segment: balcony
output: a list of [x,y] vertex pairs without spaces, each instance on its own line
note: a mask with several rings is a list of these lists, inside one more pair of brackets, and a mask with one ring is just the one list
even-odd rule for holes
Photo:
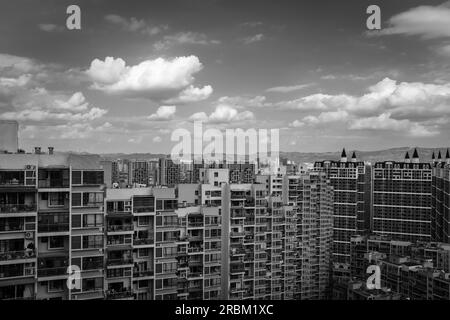
[[132,265],[133,263],[133,259],[131,258],[108,258],[107,262],[107,266],[115,266],[128,265]]
[[155,211],[154,207],[152,206],[136,207],[137,206],[133,207],[133,213],[154,213]]
[[191,242],[201,241],[203,240],[203,236],[201,235],[189,235],[188,237],[188,241]]
[[154,238],[137,238],[133,239],[133,245],[136,246],[149,245],[153,245],[154,243]]
[[133,277],[137,277],[136,278],[140,277],[144,277],[153,276],[154,275],[154,271],[152,270],[137,270],[139,271],[134,271],[133,273]]
[[108,225],[107,228],[107,232],[120,232],[133,231],[133,225]]
[[37,208],[36,204],[3,204],[1,205],[0,206],[0,214],[5,213],[3,214],[21,213],[36,212]]
[[128,289],[125,289],[122,291],[108,290],[106,293],[106,298],[107,300],[124,299],[128,299],[133,297],[133,293],[132,290]]
[[69,179],[44,179],[38,181],[38,188],[44,189],[47,188],[69,188]]
[[244,232],[230,232],[230,236],[235,238],[238,237],[243,237],[245,236]]
[[244,264],[240,262],[230,263],[230,273],[245,273],[245,271]]
[[35,251],[33,250],[22,250],[18,251],[14,251],[0,252],[0,261],[5,261],[18,260],[35,258],[36,256]]
[[51,268],[39,268],[38,271],[38,277],[49,277],[56,276],[67,275],[67,267],[55,267]]
[[201,247],[188,247],[188,253],[199,253],[203,251],[203,248]]
[[48,224],[42,223],[38,223],[38,232],[42,233],[61,232],[68,232],[69,230],[69,223],[46,223]]

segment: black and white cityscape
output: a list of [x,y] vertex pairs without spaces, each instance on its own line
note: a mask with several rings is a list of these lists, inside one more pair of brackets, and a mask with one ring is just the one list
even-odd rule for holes
[[0,12],[0,300],[241,300],[245,302],[256,300],[450,300],[450,2],[429,0],[384,1],[196,0],[139,1],[83,0],[1,1]]

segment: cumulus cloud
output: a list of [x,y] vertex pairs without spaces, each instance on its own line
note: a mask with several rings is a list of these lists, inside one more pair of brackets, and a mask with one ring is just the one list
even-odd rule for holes
[[42,64],[32,59],[4,54],[0,54],[0,119],[9,120],[19,120],[25,127],[30,126],[39,127],[43,129],[51,127],[54,128],[62,128],[62,126],[76,126],[80,127],[90,125],[95,121],[99,121],[107,112],[107,110],[91,106],[82,92],[57,91],[48,89],[46,86],[50,79],[54,78],[55,82],[61,75],[55,66]]
[[118,15],[113,14],[105,15],[105,20],[110,23],[116,25],[120,26],[124,30],[130,32],[138,33],[146,35],[155,35],[160,33],[163,31],[168,29],[168,25],[161,25],[153,26],[148,24],[145,20],[139,19],[132,17],[128,19]]
[[154,121],[164,121],[168,120],[173,119],[174,116],[176,112],[176,106],[160,106],[155,113],[149,116],[148,119]]
[[238,110],[230,106],[226,105],[218,105],[215,109],[209,116],[204,112],[199,112],[192,115],[188,120],[195,121],[199,121],[211,123],[227,123],[243,121],[250,120],[254,120],[254,115],[252,112],[248,111],[239,112]]
[[243,38],[242,41],[243,43],[247,45],[250,44],[257,42],[259,42],[265,39],[265,36],[262,34],[257,34],[255,35]]
[[390,35],[399,34],[412,36],[413,35],[419,36],[425,39],[442,38],[446,38],[450,37],[450,1],[437,6],[421,6],[413,8],[409,10],[393,16],[389,20],[389,27],[385,28],[378,32],[370,33],[372,35]]
[[181,103],[196,102],[208,99],[213,92],[213,88],[209,85],[207,85],[201,88],[194,87],[192,84],[185,89],[179,93],[178,97],[169,99],[163,102],[168,103]]
[[348,124],[348,128],[354,130],[368,129],[373,130],[388,130],[399,131],[416,136],[429,136],[439,133],[439,126],[443,126],[441,118],[448,118],[450,114],[450,84],[430,84],[418,82],[399,82],[386,78],[368,88],[368,92],[360,96],[356,96],[345,94],[314,94],[290,101],[285,101],[274,104],[281,108],[297,110],[311,113],[296,124],[316,125],[340,122]]
[[126,96],[132,96],[145,97],[156,100],[167,100],[176,97],[180,94],[186,99],[194,99],[203,98],[212,92],[212,88],[208,86],[201,88],[190,87],[194,81],[194,75],[202,70],[203,66],[197,57],[191,55],[169,59],[159,58],[152,60],[147,60],[132,66],[127,66],[124,60],[120,58],[106,57],[104,61],[97,59],[92,61],[90,67],[86,72],[93,82],[93,88],[99,90],[112,94],[122,94]]
[[318,115],[319,116],[314,116],[310,115],[303,118],[303,122],[309,124],[319,124],[343,121],[348,120],[349,116],[348,112],[343,110],[339,110],[337,111],[323,112]]
[[303,127],[306,124],[303,122],[298,120],[294,120],[293,122],[289,124],[290,127],[297,128]]
[[424,126],[418,123],[414,123],[407,119],[401,120],[392,119],[390,113],[384,113],[378,116],[352,120],[350,124],[349,129],[354,130],[362,130],[366,129],[371,130],[383,130],[402,131],[408,133],[412,136],[422,137],[433,136],[439,134],[439,132],[432,129]]
[[218,104],[224,104],[232,106],[232,107],[240,109],[241,108],[249,108],[256,107],[254,108],[267,107],[272,105],[272,104],[266,101],[266,97],[264,96],[222,96],[224,97],[220,97],[217,101]]
[[38,26],[40,30],[47,32],[60,32],[65,30],[63,26],[58,25],[54,24],[39,24]]
[[306,84],[302,84],[290,86],[279,86],[266,89],[267,93],[268,92],[289,93],[290,92],[301,90],[312,86],[314,85],[313,83],[310,83]]
[[192,32],[180,32],[178,33],[164,36],[162,40],[159,41],[154,44],[154,49],[159,50],[164,50],[169,48],[175,45],[213,45],[222,43],[218,40],[213,39],[209,39],[207,35],[202,33]]

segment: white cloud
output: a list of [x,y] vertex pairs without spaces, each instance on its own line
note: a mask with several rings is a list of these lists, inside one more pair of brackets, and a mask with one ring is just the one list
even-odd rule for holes
[[306,84],[302,84],[290,86],[279,86],[266,89],[267,92],[273,92],[286,93],[301,90],[310,87],[314,85],[313,83],[310,83]]
[[17,120],[21,121],[24,126],[35,124],[41,127],[52,126],[57,126],[66,124],[74,125],[78,123],[85,123],[100,120],[108,111],[97,107],[92,107],[82,92],[69,92],[49,90],[45,87],[52,78],[57,79],[62,75],[54,66],[41,64],[32,59],[4,54],[0,54],[0,103],[2,107],[0,111],[0,119]]
[[401,120],[392,119],[390,113],[384,113],[378,116],[353,120],[350,124],[349,129],[354,130],[362,130],[366,129],[373,130],[379,130],[386,131],[384,130],[400,131],[407,132],[412,136],[421,137],[425,137],[437,135],[440,132],[427,128],[419,123],[415,123],[408,120],[407,119]]
[[146,21],[142,20],[132,17],[128,19],[114,14],[110,14],[105,16],[106,21],[112,24],[118,25],[124,30],[129,32],[133,32],[148,35],[155,35],[160,33],[163,31],[168,29],[168,25],[161,25],[155,26],[149,25]]
[[160,143],[162,140],[162,138],[158,136],[156,136],[151,140],[156,143]]
[[368,92],[360,96],[341,94],[332,95],[319,93],[303,97],[290,101],[284,101],[273,104],[281,108],[290,109],[311,113],[299,121],[291,124],[291,126],[306,124],[313,126],[321,124],[343,122],[347,124],[350,129],[388,130],[401,131],[407,134],[417,136],[428,136],[436,134],[449,123],[450,113],[450,84],[430,84],[418,82],[400,82],[386,78],[368,88]]
[[261,41],[265,39],[265,36],[262,34],[257,34],[255,35],[243,38],[242,41],[243,43],[248,45],[249,44]]
[[199,88],[195,87],[192,84],[185,89],[179,93],[178,97],[166,100],[165,103],[181,103],[196,102],[205,100],[209,98],[209,97],[213,92],[213,88],[209,85],[204,86],[203,88]]
[[250,22],[245,22],[241,24],[241,26],[246,27],[256,27],[261,26],[264,24],[260,21],[248,21]]
[[441,46],[437,48],[436,47],[436,52],[440,55],[448,57],[450,57],[450,45],[443,45],[445,46]]
[[154,121],[163,121],[173,119],[174,116],[176,112],[176,106],[160,106],[155,113],[149,116],[148,119]]
[[188,120],[195,121],[199,121],[211,123],[227,123],[243,121],[250,120],[254,120],[254,115],[252,112],[248,111],[239,112],[238,110],[230,106],[226,105],[218,105],[215,109],[209,116],[204,112],[199,112],[192,115]]
[[39,24],[38,26],[40,30],[47,32],[59,32],[64,31],[64,27],[59,25],[53,24]]
[[224,97],[220,97],[217,101],[218,104],[224,104],[229,105],[235,108],[238,108],[267,107],[272,105],[270,103],[266,101],[266,97],[264,96],[231,96],[233,97],[227,96],[222,96]]
[[442,38],[446,38],[450,37],[450,3],[448,2],[438,6],[422,6],[416,7],[402,13],[395,15],[389,19],[390,26],[381,30],[382,31],[370,33],[372,35],[391,35],[395,34],[412,35],[420,36],[425,39]]
[[180,32],[173,35],[168,35],[164,36],[162,40],[159,41],[154,44],[154,49],[159,50],[165,50],[175,45],[213,45],[222,43],[218,40],[213,39],[209,39],[206,35],[202,33],[192,32]]
[[128,96],[138,96],[145,97],[157,100],[167,100],[177,96],[182,90],[187,90],[187,94],[204,96],[213,89],[209,86],[199,89],[190,88],[194,80],[194,75],[202,70],[203,66],[197,57],[192,56],[180,57],[169,59],[159,58],[152,60],[147,60],[133,66],[127,66],[124,60],[120,58],[115,59],[111,57],[107,57],[104,61],[97,59],[93,60],[89,68],[86,72],[94,82],[93,88],[112,94],[122,94]]
[[293,122],[289,124],[290,127],[297,128],[304,127],[305,123],[302,123],[304,122],[298,120],[294,120]]
[[349,115],[347,111],[341,110],[336,111],[324,112],[323,112],[318,115],[319,116],[314,116],[310,115],[303,118],[303,123],[311,124],[316,125],[314,124],[332,123],[330,122],[346,121],[349,117]]

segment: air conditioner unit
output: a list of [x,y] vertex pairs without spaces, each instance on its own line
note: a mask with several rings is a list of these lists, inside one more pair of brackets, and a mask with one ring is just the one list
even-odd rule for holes
[[25,235],[25,239],[34,239],[34,232],[26,232]]

